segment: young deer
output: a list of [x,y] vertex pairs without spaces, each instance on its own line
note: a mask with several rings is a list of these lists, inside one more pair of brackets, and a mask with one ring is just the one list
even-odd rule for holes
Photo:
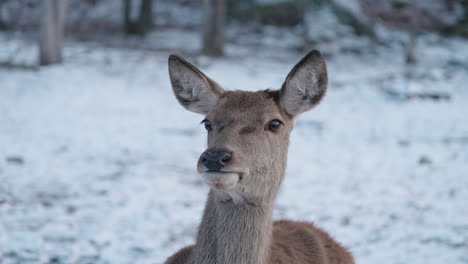
[[285,174],[290,133],[295,124],[296,117],[318,104],[325,94],[327,86],[327,73],[325,61],[318,51],[311,51],[290,72],[280,90],[276,91],[267,90],[254,92],[238,91],[226,91],[183,58],[172,54],[169,58],[169,71],[173,90],[177,99],[187,110],[205,115],[203,122],[208,133],[208,148],[199,158],[197,169],[210,188],[206,205],[198,232],[195,245],[185,247],[167,260],[166,264],[265,264],[269,263],[288,264],[317,263],[315,264],[354,263],[352,255],[327,234],[310,223],[287,221],[272,222],[272,212],[276,196]]

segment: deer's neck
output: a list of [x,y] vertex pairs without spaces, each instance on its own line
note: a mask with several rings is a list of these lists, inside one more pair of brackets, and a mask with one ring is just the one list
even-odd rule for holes
[[266,264],[269,255],[272,233],[272,203],[256,206],[246,204],[236,205],[231,202],[218,202],[211,190],[200,226],[194,253],[194,264],[217,264],[221,263],[238,264]]

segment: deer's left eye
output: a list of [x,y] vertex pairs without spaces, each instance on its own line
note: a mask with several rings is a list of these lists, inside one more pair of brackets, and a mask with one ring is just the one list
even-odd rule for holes
[[209,132],[212,130],[212,126],[210,121],[206,119],[205,119],[200,123],[204,124],[206,130]]
[[271,121],[270,122],[268,126],[268,128],[270,131],[277,132],[284,123],[279,120],[275,119]]

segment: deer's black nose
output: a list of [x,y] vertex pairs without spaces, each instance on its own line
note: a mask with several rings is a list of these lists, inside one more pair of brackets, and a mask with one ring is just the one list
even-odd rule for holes
[[227,166],[231,159],[232,155],[231,153],[227,152],[221,152],[205,151],[201,156],[201,162],[205,168],[206,168],[210,171],[218,171],[222,169],[223,167]]

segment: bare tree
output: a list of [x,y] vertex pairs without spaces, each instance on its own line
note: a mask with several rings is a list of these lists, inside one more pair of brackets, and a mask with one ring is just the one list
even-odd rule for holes
[[224,45],[225,15],[226,7],[225,0],[203,0],[204,16],[205,16],[203,30],[203,54],[213,56],[222,56],[224,53]]
[[66,12],[68,4],[68,0],[42,0],[42,8],[40,26],[39,47],[40,45],[39,61],[41,65],[46,65],[60,63],[62,62],[62,47],[65,23]]
[[417,40],[419,35],[424,32],[430,30],[441,30],[448,25],[453,24],[457,17],[457,13],[454,7],[457,1],[461,3],[466,2],[466,0],[435,0],[431,1],[419,0],[404,1],[394,0],[360,0],[366,15],[377,18],[382,23],[387,26],[403,30],[408,32],[409,38],[405,54],[405,59],[408,64],[413,64],[418,61],[417,50]]
[[0,30],[8,29],[7,28],[7,24],[5,20],[4,19],[4,14],[3,10],[4,6],[2,5],[6,2],[4,0],[0,0]]
[[[127,0],[123,0],[124,25],[124,29],[125,33],[130,34],[143,35],[147,33],[151,29],[153,25],[153,0],[143,0],[137,1]],[[138,14],[134,11],[139,9]],[[133,14],[137,14],[136,16]]]

